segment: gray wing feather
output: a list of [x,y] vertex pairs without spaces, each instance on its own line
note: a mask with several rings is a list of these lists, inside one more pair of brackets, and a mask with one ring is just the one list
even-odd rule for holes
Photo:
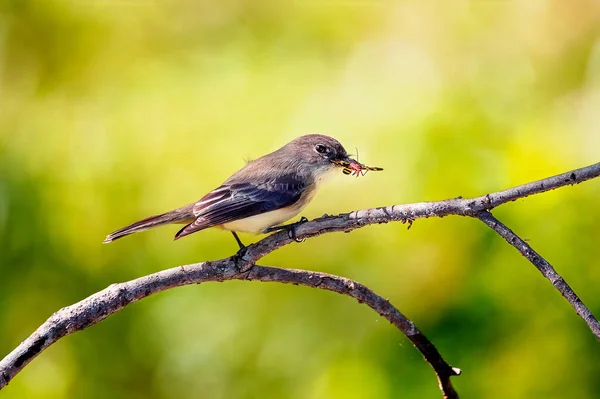
[[306,185],[293,176],[284,176],[265,183],[257,184],[249,182],[223,185],[209,193],[197,202],[193,208],[193,214],[197,217],[195,221],[180,230],[174,238],[177,239],[203,229],[224,224],[278,209],[290,206],[299,200]]

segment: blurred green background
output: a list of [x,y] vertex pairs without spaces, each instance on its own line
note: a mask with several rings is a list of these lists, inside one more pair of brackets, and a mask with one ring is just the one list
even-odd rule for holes
[[[0,356],[4,356],[55,311],[110,285],[173,266],[229,256],[237,249],[231,234],[213,229],[173,243],[176,226],[138,234],[108,245],[100,245],[106,234],[133,221],[195,201],[252,158],[262,155],[303,134],[317,132],[335,136],[350,150],[359,149],[361,161],[386,168],[358,180],[339,174],[302,214],[311,217],[382,205],[480,195],[597,162],[600,145],[600,5],[595,1],[304,1],[86,0],[52,1],[3,0],[0,5]],[[136,303],[88,330],[65,338],[38,357],[2,391],[2,398],[436,398],[440,396],[432,370],[404,336],[371,310],[341,295],[295,286],[239,282],[178,288]],[[451,364],[465,370],[454,382],[463,398],[600,398],[600,344],[550,284],[520,255],[484,225],[473,220],[451,217],[417,221],[410,231],[400,224],[372,226],[347,234],[330,234],[286,247],[267,257],[262,264],[318,270],[357,279],[387,298],[418,325]],[[599,180],[507,204],[494,212],[557,268],[596,315],[600,315]]]

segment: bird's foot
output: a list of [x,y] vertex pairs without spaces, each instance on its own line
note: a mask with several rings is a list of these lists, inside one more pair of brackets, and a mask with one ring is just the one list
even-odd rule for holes
[[243,273],[249,271],[254,265],[254,263],[251,263],[244,259],[248,249],[248,247],[244,246],[245,247],[241,247],[235,255],[233,255],[232,259],[236,267],[240,273]]
[[296,235],[296,228],[300,225],[308,221],[307,217],[302,216],[298,222],[290,223],[290,224],[272,227],[265,229],[264,233],[268,233],[283,230],[287,230],[289,238],[290,238],[297,242],[304,242],[306,238],[299,239]]
[[300,225],[309,221],[306,217],[302,216],[300,220],[297,222],[291,224],[288,230],[288,236],[293,239],[297,242],[303,242],[307,239],[305,238],[299,239],[296,235],[296,228]]
[[232,233],[236,241],[239,246],[239,249],[235,255],[233,255],[232,259],[236,267],[239,271],[241,273],[245,272],[251,269],[255,264],[251,263],[244,259],[244,257],[247,253],[248,247],[243,244],[237,235],[233,230]]

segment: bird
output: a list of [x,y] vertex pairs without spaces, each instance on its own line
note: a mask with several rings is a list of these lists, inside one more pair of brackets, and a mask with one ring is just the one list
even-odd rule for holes
[[230,231],[241,249],[245,248],[236,232],[266,233],[286,228],[292,229],[299,223],[306,221],[304,217],[298,222],[287,225],[282,224],[298,215],[315,196],[322,182],[334,172],[342,170],[345,174],[349,167],[359,170],[362,165],[350,157],[340,142],[333,138],[322,134],[308,134],[295,139],[273,152],[251,161],[232,175],[221,185],[205,195],[197,201],[165,213],[149,217],[112,232],[106,236],[104,243],[109,243],[120,238],[156,227],[169,224],[185,224],[175,235],[175,240],[211,227],[218,227]]

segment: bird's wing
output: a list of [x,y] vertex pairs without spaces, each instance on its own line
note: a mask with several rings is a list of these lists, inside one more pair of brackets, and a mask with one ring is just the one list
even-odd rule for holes
[[232,183],[221,186],[207,194],[193,206],[193,213],[196,217],[196,220],[179,231],[174,238],[177,239],[203,229],[224,224],[289,206],[298,201],[306,185],[294,176],[282,176],[282,177],[258,184],[250,182],[240,183]]

